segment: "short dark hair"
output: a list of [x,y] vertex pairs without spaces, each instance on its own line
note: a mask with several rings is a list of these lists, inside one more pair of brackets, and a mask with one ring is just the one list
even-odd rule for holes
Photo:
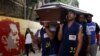
[[91,14],[89,14],[87,15],[93,17],[93,15]]
[[68,12],[71,12],[76,15],[76,12],[73,10],[68,10]]
[[84,16],[84,18],[88,17],[84,14],[79,14],[78,17],[82,16],[80,15]]

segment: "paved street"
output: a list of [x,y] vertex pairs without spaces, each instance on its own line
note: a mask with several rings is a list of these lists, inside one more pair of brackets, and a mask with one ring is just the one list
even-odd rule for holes
[[30,55],[28,56],[41,56],[41,53],[35,53],[37,54],[30,53]]
[[98,51],[97,56],[100,56],[100,51]]
[[[41,53],[35,53],[37,54],[30,53],[30,55],[28,56],[41,56]],[[97,56],[100,56],[100,51],[98,51],[97,54]]]

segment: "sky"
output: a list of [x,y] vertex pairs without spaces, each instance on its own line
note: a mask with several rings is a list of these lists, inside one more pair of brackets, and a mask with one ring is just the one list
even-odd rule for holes
[[100,26],[100,0],[78,0],[79,2],[79,8],[93,14],[94,16],[93,17],[93,21],[99,24]]

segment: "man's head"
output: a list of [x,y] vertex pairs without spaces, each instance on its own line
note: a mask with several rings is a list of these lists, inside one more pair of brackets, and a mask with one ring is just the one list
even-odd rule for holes
[[89,24],[92,20],[93,15],[89,14],[87,17],[87,21]]
[[75,20],[76,16],[76,15],[75,11],[70,10],[69,12],[68,10],[68,14],[66,16],[68,21],[70,21]]
[[79,18],[78,21],[80,22],[84,22],[85,20],[85,15],[81,14],[80,16],[79,14]]
[[30,30],[29,27],[28,29],[27,27],[26,32],[28,32],[29,34]]
[[42,21],[39,23],[45,27],[48,27],[50,23],[49,21]]

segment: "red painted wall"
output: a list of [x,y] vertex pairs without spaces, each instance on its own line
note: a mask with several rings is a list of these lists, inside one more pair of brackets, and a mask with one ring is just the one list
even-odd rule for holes
[[[19,56],[20,54],[24,49],[24,36],[20,34],[20,28],[19,30],[20,26],[18,22],[11,21],[13,20],[5,19],[7,20],[4,20],[0,21],[0,53],[4,55],[2,56],[16,56],[14,55]],[[12,27],[12,28],[11,29],[11,27]],[[13,30],[13,28],[14,28],[14,29]]]

